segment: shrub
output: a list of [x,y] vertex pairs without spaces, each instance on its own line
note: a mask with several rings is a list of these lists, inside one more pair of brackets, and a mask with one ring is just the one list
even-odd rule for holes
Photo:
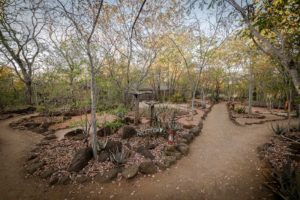
[[104,123],[104,127],[110,128],[112,130],[116,130],[123,126],[125,124],[119,119],[117,120],[116,120],[112,122],[106,122]]
[[243,114],[246,113],[246,108],[243,106],[239,106],[235,108],[234,111],[239,114]]
[[186,100],[185,96],[179,93],[175,93],[171,98],[171,101],[175,103],[179,103],[186,102]]
[[117,115],[119,118],[123,118],[128,111],[128,110],[124,105],[120,104],[115,110],[114,108],[113,114]]

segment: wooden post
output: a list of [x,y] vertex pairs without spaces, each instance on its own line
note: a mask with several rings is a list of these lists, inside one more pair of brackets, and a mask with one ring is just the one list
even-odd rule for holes
[[147,101],[149,102],[144,102],[149,106],[150,114],[150,126],[152,126],[154,121],[153,122],[154,118],[155,108],[155,104],[159,103],[156,101]]

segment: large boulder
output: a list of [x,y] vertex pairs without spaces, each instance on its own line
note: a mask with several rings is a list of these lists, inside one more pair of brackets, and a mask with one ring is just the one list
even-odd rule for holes
[[157,168],[155,164],[156,163],[154,163],[151,161],[145,161],[147,162],[142,162],[139,167],[139,171],[144,174],[153,174],[157,172]]
[[126,178],[126,179],[130,179],[134,177],[138,174],[139,168],[140,167],[136,165],[132,165],[132,166],[127,167],[129,168],[124,169],[123,173],[122,171],[122,176]]
[[189,133],[194,135],[195,136],[199,136],[201,131],[202,130],[198,127],[200,126],[196,126],[194,127],[191,129],[190,129]]
[[192,142],[193,138],[194,140],[194,135],[190,133],[184,135],[181,137],[185,139],[189,142],[188,143]]
[[50,177],[51,177],[51,176],[55,171],[50,169],[48,170],[46,170],[42,172],[40,176],[42,177],[40,178],[46,179]]
[[36,163],[34,163],[27,167],[27,172],[30,174],[32,174],[43,166],[44,164],[40,162]]
[[44,137],[46,138],[43,139],[48,140],[53,140],[57,138],[55,134],[50,134]]
[[83,129],[75,129],[73,130],[72,130],[68,132],[64,135],[64,137],[69,138],[75,137],[79,135],[83,135],[84,133]]
[[172,165],[176,163],[177,159],[175,156],[165,156],[163,159],[162,163],[163,161],[163,163],[166,167],[170,167]]
[[155,158],[151,152],[145,147],[143,146],[139,146],[141,147],[138,147],[136,151],[140,154],[144,156],[146,158],[148,158],[152,160]]
[[109,160],[110,156],[110,153],[106,151],[103,151],[103,150],[99,152],[98,155],[98,161],[101,162],[105,162],[105,161]]
[[57,184],[62,185],[66,185],[71,182],[71,178],[67,175],[63,175],[65,176],[60,177],[57,183]]
[[183,143],[181,143],[177,145],[176,148],[178,151],[184,155],[187,155],[189,151],[189,146]]
[[121,129],[121,133],[122,139],[127,139],[137,135],[137,132],[134,127],[126,125],[127,126],[123,126]]
[[126,116],[123,118],[123,122],[126,124],[133,124],[134,122],[134,117]]
[[77,172],[84,168],[88,163],[89,161],[93,156],[93,152],[91,147],[89,147],[87,148],[81,149],[76,152],[75,155],[72,160],[69,168],[68,171],[73,172]]
[[118,174],[120,170],[117,168],[112,168],[114,169],[110,169],[110,170],[105,172],[102,174],[100,174],[100,173],[95,176],[94,179],[96,182],[101,183],[105,183],[110,181],[117,177]]
[[201,131],[203,127],[203,121],[201,119],[199,123],[198,122],[198,127],[199,127]]
[[83,140],[87,138],[87,136],[84,131],[83,129],[76,129],[72,130],[68,132],[64,135],[64,139],[65,138],[72,140],[76,140],[78,141]]
[[111,128],[109,127],[103,127],[97,131],[97,135],[100,137],[108,136],[112,134],[113,132]]

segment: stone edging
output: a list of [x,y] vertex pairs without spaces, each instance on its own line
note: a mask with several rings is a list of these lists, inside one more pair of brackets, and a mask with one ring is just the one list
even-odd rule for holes
[[226,103],[228,113],[229,117],[230,120],[235,124],[239,126],[242,126],[262,124],[269,122],[282,121],[287,119],[287,117],[282,118],[284,119],[279,119],[265,120],[256,122],[252,122],[252,123],[247,122],[244,124],[239,123],[233,115],[232,112],[233,112],[230,108],[230,104],[228,103]]

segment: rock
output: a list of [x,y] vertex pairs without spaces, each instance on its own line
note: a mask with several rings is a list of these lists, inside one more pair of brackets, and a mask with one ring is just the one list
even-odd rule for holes
[[37,153],[33,153],[29,154],[29,156],[27,157],[27,161],[33,160],[33,159],[37,158],[39,154]]
[[33,121],[29,121],[22,124],[22,125],[27,128],[29,129],[33,129],[40,126],[40,123],[38,123]]
[[98,156],[98,161],[100,162],[104,162],[108,160],[109,160],[110,156],[109,152],[105,151],[100,151],[99,155]]
[[31,130],[34,132],[41,134],[47,131],[47,128],[41,127],[42,126],[38,127],[37,127]]
[[74,137],[79,135],[83,135],[84,133],[83,129],[74,129],[76,130],[72,130],[68,132],[64,135],[64,137],[69,138],[70,137]]
[[68,171],[73,172],[71,171],[77,172],[79,171],[87,165],[89,161],[93,156],[92,148],[90,147],[82,149],[81,149],[76,152],[75,155],[72,160],[69,168]]
[[105,172],[102,174],[97,174],[94,179],[97,182],[101,183],[105,183],[110,181],[117,177],[118,174],[120,170],[117,168],[112,168],[114,169],[110,169],[110,170]]
[[180,144],[181,143],[188,144],[188,141],[186,139],[182,138],[178,138],[177,143]]
[[177,160],[175,156],[165,156],[163,159],[163,163],[167,168],[176,163]]
[[108,140],[106,145],[105,147],[105,151],[107,151],[109,153],[121,152],[122,150],[122,143],[119,141]]
[[149,150],[143,146],[139,146],[141,147],[138,147],[136,151],[140,154],[144,156],[146,158],[148,158],[152,160],[155,158]]
[[49,181],[49,185],[53,185],[57,183],[58,183],[59,179],[57,176],[51,176],[50,180]]
[[38,162],[40,163],[34,163],[27,167],[27,172],[30,174],[32,174],[43,166],[45,164]]
[[192,124],[183,124],[183,128],[188,129],[190,129],[194,127],[194,125]]
[[178,161],[179,160],[182,158],[182,154],[179,152],[175,152],[174,155]]
[[194,135],[189,133],[190,134],[186,134],[181,137],[185,139],[186,139],[188,143],[192,142],[193,138],[194,140]]
[[164,170],[168,167],[164,164],[160,162],[157,162],[155,163],[158,168],[163,171]]
[[134,122],[134,118],[132,117],[127,116],[123,118],[124,123],[127,124],[133,124]]
[[165,151],[174,152],[176,151],[176,147],[173,145],[168,145],[166,146],[165,147]]
[[40,176],[42,177],[40,178],[46,179],[50,177],[55,171],[53,170],[47,170],[43,172],[42,172]]
[[42,146],[49,145],[49,141],[45,140],[43,141],[39,142],[41,143],[36,144],[36,146]]
[[113,132],[111,128],[109,127],[104,127],[102,128],[97,131],[97,135],[100,137],[107,136],[111,135]]
[[130,166],[127,168],[122,172],[122,176],[126,178],[126,179],[130,179],[134,177],[138,174],[139,168],[139,166],[135,165],[131,165],[133,166]]
[[137,131],[131,126],[125,125],[127,126],[123,126],[121,130],[122,139],[127,139],[137,135]]
[[79,183],[84,183],[90,180],[90,178],[86,176],[80,176],[76,178],[76,182]]
[[195,127],[191,129],[190,129],[189,133],[194,135],[195,136],[199,136],[199,135],[201,131],[202,130],[198,127],[200,126],[197,126]]
[[48,135],[43,139],[48,140],[52,140],[57,138],[56,135],[52,134],[50,135]]
[[5,112],[2,113],[4,114],[15,114],[13,113],[18,114],[28,114],[33,113],[36,109],[35,107],[29,106],[30,107],[19,109],[13,110],[9,110]]
[[179,143],[181,144],[177,145],[177,147],[176,147],[178,151],[184,155],[187,155],[189,151],[189,146],[183,143]]
[[14,117],[14,115],[10,114],[3,114],[5,115],[0,115],[0,120],[3,120],[8,119]]
[[155,164],[151,161],[145,161],[147,162],[142,162],[139,167],[139,171],[144,174],[153,174],[157,172],[157,168]]
[[155,144],[150,144],[146,147],[149,149],[151,149],[151,150],[156,148],[158,146]]
[[71,180],[69,176],[67,175],[60,177],[57,183],[61,185],[65,185],[71,182]]

